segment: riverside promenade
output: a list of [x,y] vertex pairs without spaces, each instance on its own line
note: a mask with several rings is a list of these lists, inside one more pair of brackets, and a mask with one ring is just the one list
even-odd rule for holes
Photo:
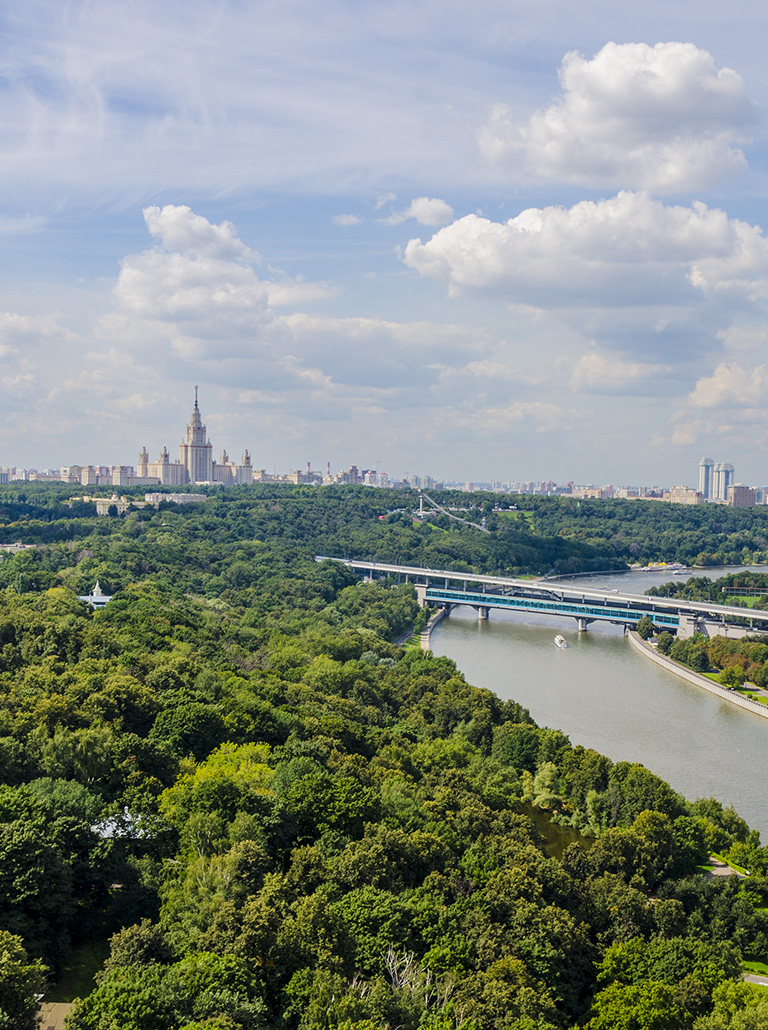
[[425,651],[430,650],[430,639],[432,630],[445,618],[449,610],[445,608],[441,608],[431,616],[426,626],[420,635],[420,644],[421,650]]
[[641,638],[636,631],[629,631],[627,635],[632,646],[660,666],[686,680],[694,685],[702,688],[730,703],[736,705],[764,718],[768,718],[768,706],[738,693],[734,690],[717,683],[707,677],[696,672],[676,661],[658,652],[658,650]]

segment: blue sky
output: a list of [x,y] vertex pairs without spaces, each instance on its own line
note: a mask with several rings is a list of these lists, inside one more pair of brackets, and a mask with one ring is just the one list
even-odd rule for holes
[[176,448],[197,382],[215,452],[249,449],[258,468],[349,465],[472,480],[548,478],[603,483],[695,482],[700,455],[735,463],[737,480],[763,485],[768,431],[768,280],[765,15],[757,3],[647,3],[630,12],[613,3],[425,2],[143,2],[5,2],[0,19],[0,464],[134,463],[140,446]]

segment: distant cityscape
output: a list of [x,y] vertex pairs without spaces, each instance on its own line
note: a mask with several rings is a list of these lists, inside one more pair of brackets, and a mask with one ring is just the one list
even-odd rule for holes
[[394,478],[379,469],[358,468],[355,464],[333,473],[329,462],[323,472],[313,470],[308,462],[305,468],[279,473],[254,468],[248,450],[244,449],[240,463],[232,461],[225,450],[217,462],[213,457],[213,448],[199,408],[198,391],[196,386],[194,405],[178,451],[178,458],[172,461],[167,446],[161,447],[157,460],[151,460],[145,446],[141,448],[136,466],[118,465],[72,465],[41,470],[0,465],[0,485],[15,481],[60,482],[85,486],[131,487],[204,485],[209,486],[230,486],[255,483],[281,483],[316,486],[331,485],[364,485],[377,488],[402,489],[479,491],[572,497],[578,499],[647,499],[686,504],[716,503],[739,507],[748,507],[768,503],[768,486],[750,486],[735,482],[734,464],[702,457],[698,470],[698,487],[679,485],[667,488],[656,485],[648,486],[581,485],[573,482],[559,483],[552,481],[470,481],[438,480],[428,475],[405,474]]

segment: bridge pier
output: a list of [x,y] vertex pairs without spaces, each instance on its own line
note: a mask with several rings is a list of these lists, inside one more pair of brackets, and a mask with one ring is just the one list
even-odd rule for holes
[[477,608],[478,614],[478,619],[483,621],[488,620],[489,616],[489,606],[480,606]]
[[578,632],[586,632],[589,624],[594,620],[584,617],[579,617],[576,619]]

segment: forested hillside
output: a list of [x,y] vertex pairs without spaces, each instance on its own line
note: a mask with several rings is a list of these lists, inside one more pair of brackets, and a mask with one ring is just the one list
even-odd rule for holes
[[[187,513],[185,522],[198,538],[214,523],[227,540],[279,539],[310,552],[455,568],[506,574],[597,571],[623,568],[633,563],[665,560],[700,565],[768,563],[768,507],[734,508],[721,505],[690,506],[639,500],[577,500],[573,498],[440,492],[440,503],[470,521],[484,519],[490,534],[483,534],[461,525],[438,512],[426,512],[424,522],[413,521],[412,514],[418,507],[418,493],[406,490],[391,491],[349,487],[284,487],[265,484],[219,492],[205,506],[205,515]],[[25,542],[64,543],[97,534],[111,537],[111,527],[94,528],[95,504],[82,501],[82,487],[21,483],[0,487],[0,544],[14,542],[21,534]],[[133,491],[138,501],[143,495],[139,489]]]
[[[315,552],[537,572],[550,563],[605,561],[608,540],[575,541],[510,518],[490,534],[405,522],[384,492],[235,489],[197,505],[98,518],[60,492],[5,487],[3,539],[38,544],[0,562],[0,1026],[32,1027],[33,995],[45,964],[51,982],[103,945],[105,962],[69,1021],[73,1030],[354,1030],[396,1027],[430,1030],[622,1030],[747,1030],[768,1025],[768,1001],[740,980],[742,958],[765,961],[768,954],[768,852],[738,816],[711,799],[689,803],[646,769],[573,746],[557,728],[538,728],[520,706],[468,685],[451,661],[394,643],[423,621],[410,586],[360,583],[339,564],[314,562]],[[749,864],[750,879],[706,878],[701,868],[712,850]],[[76,599],[97,580],[114,598],[98,612]]]
[[738,508],[717,504],[684,505],[655,501],[629,500],[575,500],[568,498],[526,498],[525,503],[533,508],[532,520],[537,534],[560,534],[570,541],[606,547],[614,554],[629,562],[672,561],[701,566],[760,563],[768,561],[768,507]]

